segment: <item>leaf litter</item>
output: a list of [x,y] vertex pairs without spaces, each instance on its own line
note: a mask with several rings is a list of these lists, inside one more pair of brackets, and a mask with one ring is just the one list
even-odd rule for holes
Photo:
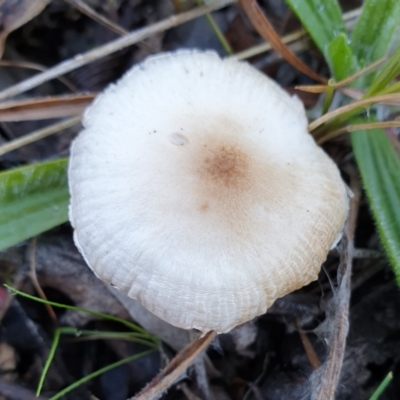
[[[162,340],[163,344],[159,352],[130,363],[84,384],[62,398],[89,399],[93,396],[103,399],[153,398],[180,399],[188,398],[245,399],[367,399],[389,371],[399,374],[400,327],[397,316],[400,309],[400,297],[391,272],[383,258],[369,255],[353,262],[352,254],[360,249],[380,250],[377,233],[362,191],[358,189],[348,140],[327,142],[326,149],[341,167],[355,194],[351,216],[339,251],[340,261],[335,253],[329,256],[318,281],[276,302],[269,312],[231,334],[211,335],[199,340],[194,332],[180,330],[157,320],[138,304],[106,286],[91,274],[72,243],[70,228],[67,224],[38,237],[35,259],[37,279],[47,298],[135,321]],[[45,7],[45,2],[37,2],[35,11],[27,11],[22,7],[8,24],[6,58],[18,60],[21,54],[34,54],[25,36],[31,32],[41,46],[50,48],[54,54],[62,54],[60,50],[85,54],[69,60],[58,57],[59,65],[4,90],[0,95],[4,99],[31,90],[29,98],[1,104],[0,108],[28,120],[29,128],[21,132],[15,120],[1,122],[3,143],[8,142],[10,134],[18,136],[42,129],[33,119],[39,116],[58,118],[80,112],[92,94],[71,94],[61,85],[52,79],[69,72],[68,78],[75,84],[72,72],[79,68],[82,83],[86,76],[96,78],[86,90],[97,90],[96,81],[105,86],[104,73],[109,81],[119,78],[105,71],[116,51],[156,33],[161,33],[157,40],[164,51],[172,45],[164,30],[186,20],[185,11],[177,17],[171,17],[180,1],[145,4],[137,0],[131,3],[114,1],[107,8],[95,1],[84,3],[96,13],[83,14],[60,1]],[[9,374],[0,379],[0,393],[11,398],[32,399],[40,367],[44,363],[54,330],[54,323],[42,306],[14,296],[11,302],[3,302],[0,348],[5,348],[3,356],[16,354]],[[76,341],[64,337],[42,392],[47,398],[89,372],[143,350],[133,344],[123,345],[116,340]],[[29,243],[4,251],[0,259],[3,282],[10,282],[7,266],[13,265],[11,277],[19,276],[16,287],[28,293],[37,294],[29,277],[30,264]],[[291,71],[288,90],[300,85],[310,85],[310,80],[279,59],[268,61],[268,54],[255,53],[250,60],[263,66],[263,71],[279,80],[280,71]],[[68,310],[56,312],[57,325],[110,331],[118,327],[93,316]],[[105,30],[121,28],[119,33],[131,38],[126,41],[115,40],[86,53],[67,40],[67,33],[85,32],[88,43],[104,36]],[[34,141],[23,149],[11,149],[8,160],[1,160],[3,168],[33,162],[38,142]],[[152,51],[146,46],[128,47],[122,61],[124,70]],[[190,27],[192,23],[188,18],[186,37],[193,36],[199,47],[220,48],[217,39],[204,44],[204,33]],[[327,76],[326,64],[309,49],[304,58],[318,76]],[[223,8],[215,14],[229,27],[241,10],[236,5]],[[279,22],[282,14],[275,1],[263,4],[273,27]],[[61,156],[60,146],[42,139],[49,158]],[[286,8],[286,35],[299,28],[295,19]],[[393,381],[380,398],[388,400],[396,398],[399,388]],[[349,276],[362,277],[368,267],[372,272],[353,289]],[[235,34],[240,35],[245,28],[247,35],[258,36],[247,20]],[[40,57],[29,57],[29,62],[51,65],[39,50]],[[91,62],[106,55],[110,56],[94,70]],[[186,369],[207,346],[208,352],[197,360],[192,368]],[[31,346],[26,346],[28,336],[15,333],[22,329],[29,333]],[[58,39],[47,43],[55,28]],[[154,16],[165,23],[154,27]],[[52,20],[66,27],[57,31]],[[204,8],[204,12],[222,7],[214,5]],[[63,106],[70,101],[75,105],[69,109]],[[191,16],[200,16],[203,12],[192,11]],[[185,46],[185,40],[180,36],[179,46]],[[142,27],[146,34],[133,32]],[[26,25],[9,35],[20,24]],[[105,18],[90,19],[97,14]],[[354,0],[354,9],[360,5]],[[55,141],[64,141],[60,135]],[[180,376],[180,385],[174,385]],[[84,30],[90,24],[91,31]]]

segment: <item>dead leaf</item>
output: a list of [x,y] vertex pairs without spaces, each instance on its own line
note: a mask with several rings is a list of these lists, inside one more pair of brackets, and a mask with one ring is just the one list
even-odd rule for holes
[[7,37],[10,33],[23,25],[42,12],[43,9],[49,4],[51,0],[0,0],[0,59],[4,52],[5,42]]
[[14,348],[7,344],[8,343],[2,342],[4,343],[0,343],[0,369],[3,371],[7,370],[10,371],[15,370],[15,369],[17,365],[17,357]]

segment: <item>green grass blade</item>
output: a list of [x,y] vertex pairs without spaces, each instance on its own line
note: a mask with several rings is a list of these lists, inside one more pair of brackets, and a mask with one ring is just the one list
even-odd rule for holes
[[351,133],[351,139],[355,156],[361,173],[363,182],[369,201],[374,218],[384,247],[387,253],[395,274],[398,283],[400,284],[400,173],[400,161],[384,131],[379,129],[364,131],[359,131]]
[[52,362],[54,358],[58,345],[60,339],[61,333],[65,332],[69,332],[76,331],[76,328],[57,328],[55,331],[52,343],[46,362],[44,366],[41,374],[36,392],[36,397],[38,397],[41,393],[45,378]]
[[[99,333],[103,334],[101,338],[105,339],[110,338],[115,338],[119,339],[134,335],[134,332],[112,332],[82,331],[74,327],[61,327],[56,329],[54,335],[51,347],[45,364],[41,374],[36,392],[36,396],[39,396],[43,387],[44,382],[53,360],[59,343],[61,334],[69,334],[81,337],[82,332],[85,332],[87,336],[92,335],[98,336]],[[69,386],[55,396],[60,396],[72,390],[88,380],[119,365],[112,364],[112,365],[106,367],[101,370],[97,371],[92,374]],[[154,343],[143,341],[138,342],[152,348],[155,352],[159,346],[154,346]],[[123,360],[118,363],[128,362]]]
[[386,89],[379,91],[379,94],[389,94],[396,93],[400,92],[400,81],[399,81],[387,87]]
[[351,39],[351,45],[354,53],[362,66],[369,64],[385,55],[393,35],[395,29],[400,20],[400,0],[365,0],[363,9],[354,29]]
[[321,52],[325,55],[326,49],[330,42],[337,36],[346,32],[341,10],[337,0],[286,0],[286,2],[292,10],[298,17],[306,29]]
[[378,400],[381,395],[387,387],[392,380],[393,379],[393,375],[392,372],[390,372],[381,383],[373,394],[369,399],[370,400]]
[[20,291],[6,284],[3,285],[13,294],[21,295],[20,296],[43,304],[47,304],[56,307],[85,313],[104,319],[116,322],[126,326],[133,331],[142,334],[144,338],[148,339],[158,345],[159,342],[157,338],[149,333],[145,330],[137,325],[133,323],[117,317],[83,308],[70,305],[67,305],[42,299],[28,294]]
[[332,74],[335,78],[338,81],[342,80],[353,74],[357,72],[359,68],[357,60],[354,56],[353,52],[348,43],[346,34],[341,33],[341,34],[335,37],[326,47],[326,52],[327,60],[331,70]]
[[[384,90],[390,82],[392,82],[395,78],[400,72],[400,47],[390,58],[389,60],[381,71],[376,77],[363,97],[369,97],[377,94],[381,92],[390,93],[396,92],[396,84],[391,86],[395,86],[387,91]],[[399,82],[396,83],[399,84]]]
[[68,220],[68,209],[69,197],[67,181],[67,158],[54,161],[29,165],[0,173],[0,250],[4,249],[52,228]]
[[151,349],[126,358],[100,369],[90,374],[68,386],[58,393],[50,398],[49,400],[57,400],[74,389],[94,378],[112,369],[145,356],[150,354],[156,351],[155,349]]
[[[285,0],[296,14],[326,58],[335,79],[340,80],[352,74],[354,70],[367,65],[382,57],[386,53],[396,26],[400,20],[400,0],[365,0],[363,10],[352,36],[352,44],[348,45],[346,35],[342,33],[341,17],[337,17],[338,6],[335,1],[327,1],[324,9],[318,8],[319,0]],[[383,130],[378,129],[367,131],[353,132],[351,136],[353,149],[371,207],[383,245],[387,253],[397,279],[400,286],[400,211],[400,162]],[[398,52],[396,52],[374,81],[375,73],[364,76],[357,81],[356,86],[366,89],[369,82],[373,81],[372,87],[368,90],[367,95],[382,91],[393,79],[399,69]],[[392,87],[384,90],[397,91],[396,82]],[[334,10],[328,13],[331,6]]]

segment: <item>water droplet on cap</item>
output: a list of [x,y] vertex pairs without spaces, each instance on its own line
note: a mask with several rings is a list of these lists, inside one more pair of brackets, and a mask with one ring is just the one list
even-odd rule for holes
[[180,146],[185,145],[187,142],[187,138],[181,134],[179,133],[173,133],[172,135],[171,133],[170,139],[173,144]]

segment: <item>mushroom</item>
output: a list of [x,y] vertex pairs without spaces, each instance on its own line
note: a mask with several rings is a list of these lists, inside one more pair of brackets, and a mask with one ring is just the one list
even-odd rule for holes
[[231,59],[221,59],[216,53],[187,50],[154,56],[134,67],[117,83],[112,85],[99,96],[85,114],[84,129],[73,143],[69,171],[71,199],[70,214],[75,243],[90,267],[98,277],[138,300],[151,312],[173,325],[186,329],[195,328],[205,333],[212,330],[221,333],[264,313],[275,300],[315,280],[328,253],[340,236],[348,211],[346,189],[335,164],[314,141],[307,130],[307,120],[302,102],[288,94],[270,79],[246,63]]

